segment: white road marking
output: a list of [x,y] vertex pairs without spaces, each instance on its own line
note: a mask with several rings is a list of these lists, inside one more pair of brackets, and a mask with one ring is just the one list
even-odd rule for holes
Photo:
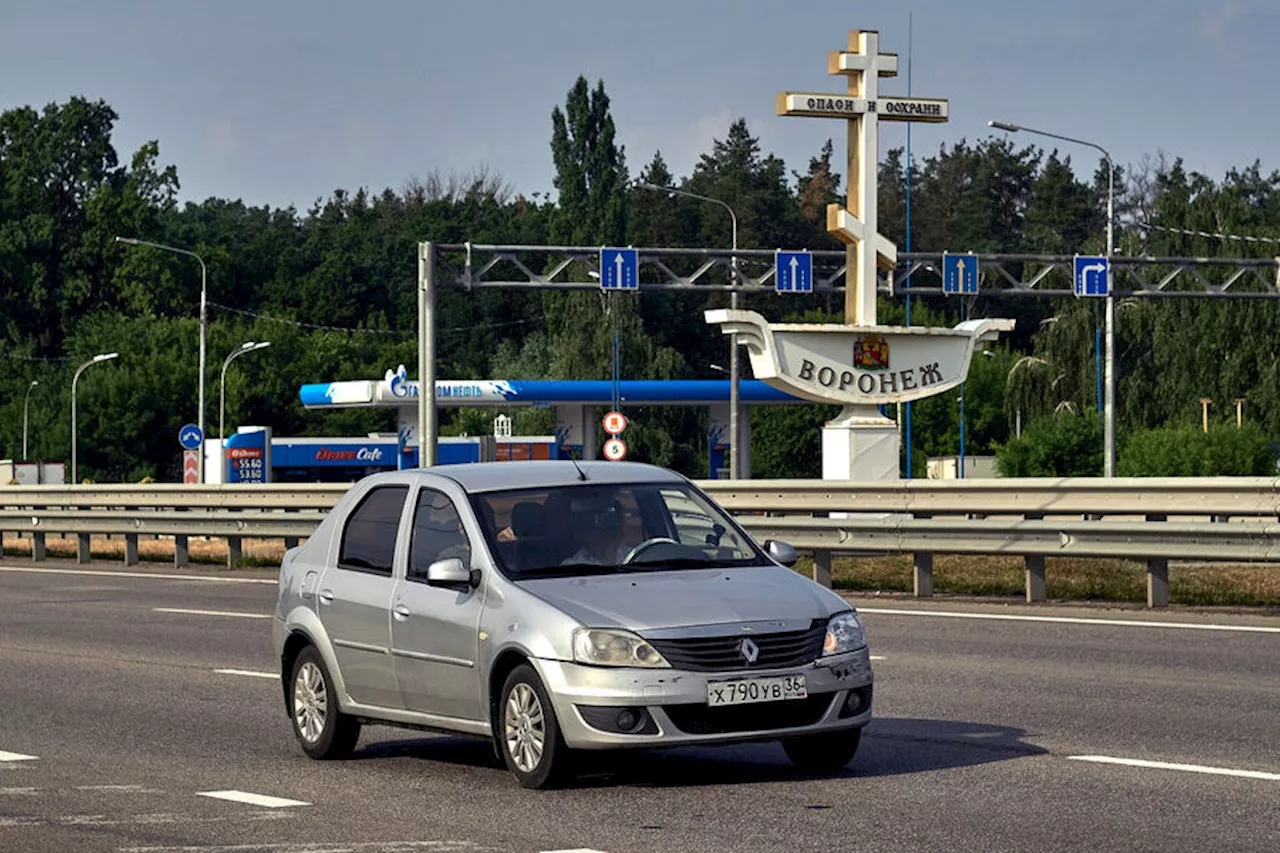
[[605,851],[601,851],[590,848],[573,848],[571,849],[561,849],[545,851],[540,851],[540,853],[605,853]]
[[215,669],[214,673],[221,674],[273,679],[279,678],[279,674],[268,672],[233,669]]
[[191,582],[262,584],[276,585],[277,578],[252,578],[185,575],[81,569],[40,568],[20,566],[1,566],[0,572],[45,574],[78,575],[147,579],[172,580]]
[[312,805],[307,802],[275,797],[236,790],[224,790],[222,791],[197,792],[197,796],[219,799],[259,806],[267,808],[279,808]]
[[41,789],[36,787],[0,787],[0,796],[30,796],[37,795]]
[[884,656],[871,655],[868,660],[875,661],[881,661],[886,660]]
[[1130,766],[1134,767],[1187,772],[1273,781],[1280,781],[1280,773],[1275,773],[1198,765],[1171,763],[1096,755],[1067,756],[1070,760]]
[[178,614],[226,617],[234,617],[254,619],[272,619],[271,614],[251,613],[246,612],[206,610],[179,608],[169,608],[157,607],[152,608],[153,612]]
[[37,756],[21,754],[12,752],[0,751],[0,762],[11,762],[37,760]]
[[489,851],[494,849],[474,842],[457,840],[436,841],[312,842],[268,842],[228,845],[154,846],[119,848],[117,853],[408,853],[412,851],[433,851],[437,853],[463,853],[467,851]]
[[92,785],[76,786],[74,790],[85,791],[131,793],[163,793],[158,789],[152,789],[136,784],[105,784],[101,785]]
[[1091,618],[974,613],[945,611],[868,608],[858,607],[858,613],[1005,621],[1016,621],[1128,627],[1184,629],[1193,630],[1280,634],[1280,627],[1216,624],[1150,621]]

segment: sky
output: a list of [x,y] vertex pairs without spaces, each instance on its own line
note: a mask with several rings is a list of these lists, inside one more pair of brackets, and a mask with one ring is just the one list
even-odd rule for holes
[[[1162,151],[1215,178],[1260,159],[1265,173],[1280,167],[1280,112],[1274,47],[1280,40],[1280,0],[790,0],[652,0],[626,4],[604,0],[359,0],[225,0],[197,3],[174,0],[0,0],[0,108],[43,105],[77,96],[107,101],[120,115],[113,140],[123,162],[146,140],[159,139],[161,163],[177,165],[183,202],[215,197],[303,210],[337,190],[401,188],[410,177],[464,175],[484,167],[524,195],[553,192],[550,114],[580,75],[604,83],[633,177],[660,151],[672,172],[683,178],[737,117],[793,171],[803,171],[829,137],[844,158],[843,129],[837,120],[775,116],[775,96],[780,91],[843,92],[844,79],[827,75],[827,52],[845,49],[849,29],[879,29],[882,51],[900,54],[900,76],[880,81],[882,95],[900,95],[911,94],[950,100],[950,122],[912,127],[912,154],[919,160],[963,139],[973,142],[992,133],[986,121],[997,119],[1096,142],[1124,166]],[[1098,164],[1094,151],[1022,134],[1014,142],[1061,147],[1084,176]],[[906,144],[906,125],[882,122],[881,153]]]

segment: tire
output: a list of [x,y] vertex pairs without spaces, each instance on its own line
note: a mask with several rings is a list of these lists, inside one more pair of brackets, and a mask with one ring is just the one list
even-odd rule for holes
[[857,728],[831,732],[807,735],[784,739],[782,745],[788,757],[795,766],[803,772],[824,774],[837,772],[851,762],[859,746],[862,729]]
[[290,676],[288,697],[289,713],[295,735],[303,751],[313,759],[322,760],[342,759],[351,756],[360,734],[360,723],[354,718],[340,711],[332,680],[320,653],[312,646],[307,646],[296,658]]
[[495,738],[503,761],[522,787],[535,789],[554,788],[566,778],[571,755],[563,740],[552,704],[535,670],[527,663],[514,668],[505,680],[494,720]]

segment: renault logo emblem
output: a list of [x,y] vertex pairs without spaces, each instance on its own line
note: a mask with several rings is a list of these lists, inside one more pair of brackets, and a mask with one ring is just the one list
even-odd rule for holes
[[750,638],[744,638],[739,645],[739,650],[745,661],[749,664],[754,664],[758,658],[759,654],[759,649],[756,643]]

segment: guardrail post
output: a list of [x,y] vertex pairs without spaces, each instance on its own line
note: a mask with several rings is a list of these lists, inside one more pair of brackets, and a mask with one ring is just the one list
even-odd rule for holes
[[813,580],[828,589],[832,588],[832,555],[830,550],[815,550],[813,557]]
[[[913,593],[915,597],[933,597],[933,553],[914,553],[913,558]],[[931,517],[929,514],[915,513],[912,518],[927,519]]]
[[4,558],[5,554],[4,549],[4,531],[0,529],[0,561]]
[[79,533],[77,536],[77,562],[82,564],[91,562],[90,534],[86,533]]
[[36,562],[45,560],[47,556],[46,538],[44,533],[40,532],[32,533],[32,560]]
[[933,593],[933,553],[915,553],[913,557],[913,592],[915,597],[931,597]]
[[[1025,596],[1028,603],[1043,602],[1047,600],[1046,565],[1046,558],[1042,554],[1024,557],[1025,573]],[[1043,514],[1033,513],[1024,514],[1025,520],[1036,520],[1043,519]]]
[[[1148,558],[1147,563],[1147,607],[1152,608],[1167,607],[1169,603],[1169,589],[1168,562],[1167,558]],[[1148,514],[1145,519],[1149,522],[1161,522],[1167,520],[1167,516],[1163,514]]]
[[284,540],[284,545],[286,550],[297,547],[300,541],[299,537],[286,537]]
[[227,568],[235,568],[239,565],[242,555],[241,538],[236,536],[227,537]]
[[139,563],[138,534],[128,532],[125,536],[124,561],[126,566],[132,566]]
[[188,536],[180,534],[174,536],[174,564],[178,567],[185,567],[189,565]]

